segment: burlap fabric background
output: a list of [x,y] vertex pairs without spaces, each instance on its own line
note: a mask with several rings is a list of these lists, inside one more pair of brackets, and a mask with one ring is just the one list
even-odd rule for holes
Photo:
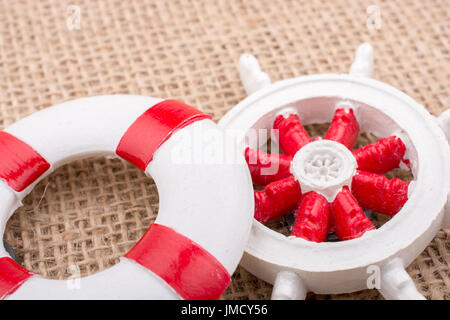
[[[306,74],[347,71],[357,45],[363,41],[371,41],[375,50],[375,77],[402,90],[427,107],[430,112],[437,115],[450,106],[450,4],[449,0],[433,1],[325,1],[177,0],[132,1],[110,0],[35,1],[0,0],[0,124],[2,128],[33,112],[69,99],[102,94],[125,93],[180,99],[209,113],[218,120],[234,105],[245,97],[236,66],[239,55],[246,52],[254,53],[274,81]],[[131,248],[155,218],[158,204],[156,186],[143,173],[122,161],[95,158],[73,163],[59,169],[43,182],[26,198],[25,203],[10,220],[5,235],[26,268],[50,278],[63,279],[75,274],[78,266],[81,275],[93,274],[117,263],[119,257]],[[408,269],[420,291],[430,299],[450,299],[450,230],[443,230]],[[223,299],[265,299],[270,297],[271,286],[240,268],[234,273],[232,282]],[[381,299],[377,291],[367,290],[358,293],[339,295],[309,295],[312,299],[332,298]],[[73,15],[69,5],[76,5],[81,10],[79,30]],[[378,9],[382,20],[376,20]]]

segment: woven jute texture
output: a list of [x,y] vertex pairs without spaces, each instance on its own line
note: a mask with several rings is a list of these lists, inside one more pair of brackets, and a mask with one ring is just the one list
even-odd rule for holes
[[[103,94],[125,93],[179,99],[213,115],[216,121],[245,96],[236,67],[239,55],[245,52],[254,53],[273,81],[307,74],[347,72],[358,44],[365,41],[371,42],[375,51],[375,78],[397,87],[425,106],[435,116],[450,106],[450,2],[446,0],[369,1],[201,0],[159,0],[149,1],[93,0],[49,1],[0,0],[0,127],[5,127],[33,112],[70,99]],[[36,187],[9,221],[4,238],[14,249],[25,267],[48,278],[64,279],[78,273],[83,276],[98,272],[117,263],[119,258],[133,246],[156,216],[158,207],[157,190],[153,182],[137,169],[123,161],[96,158],[75,162],[58,169]],[[408,269],[421,293],[432,299],[450,299],[450,230],[441,230],[430,244]],[[239,267],[223,299],[268,299],[272,287]],[[308,295],[312,299],[381,299],[374,289],[356,293],[339,295]]]

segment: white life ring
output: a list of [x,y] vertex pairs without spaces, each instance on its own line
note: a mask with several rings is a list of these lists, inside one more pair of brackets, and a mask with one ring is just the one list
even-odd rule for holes
[[[17,299],[217,299],[227,287],[242,255],[251,226],[253,211],[251,180],[244,160],[227,164],[194,162],[182,164],[174,153],[182,146],[191,145],[195,156],[202,156],[203,149],[213,153],[234,153],[234,147],[215,123],[205,114],[180,102],[132,95],[112,95],[79,99],[56,105],[26,117],[0,132],[0,229],[3,235],[7,221],[24,198],[41,179],[63,164],[90,155],[118,156],[134,164],[153,177],[158,187],[160,206],[158,217],[135,247],[122,258],[119,263],[102,272],[82,278],[77,288],[71,288],[66,281],[45,279],[28,271],[15,263],[0,243],[0,298]],[[206,139],[199,132],[208,132],[221,139]]]

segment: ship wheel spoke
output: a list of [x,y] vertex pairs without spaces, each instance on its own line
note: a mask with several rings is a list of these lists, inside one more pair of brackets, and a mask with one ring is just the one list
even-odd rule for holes
[[332,140],[340,143],[347,147],[350,150],[352,150],[353,146],[356,141],[358,137],[359,131],[359,126],[352,109],[340,108],[335,111],[334,116],[332,120],[329,128],[324,138],[328,140]]
[[272,182],[280,180],[290,176],[290,164],[293,157],[282,154],[268,154],[260,150],[255,150],[248,147],[245,151],[245,158],[251,174],[253,183],[260,186],[264,186]]
[[266,223],[279,218],[295,210],[301,197],[301,189],[299,184],[293,176],[268,184],[263,190],[258,191],[254,191],[255,203],[255,211],[254,218],[262,223]]
[[278,131],[278,141],[281,148],[285,154],[292,156],[305,145],[311,142],[311,138],[306,131],[303,126],[298,115],[294,114],[290,114],[286,116],[284,115],[278,115],[274,122],[273,128]]
[[330,214],[329,204],[326,198],[320,194],[312,191],[303,195],[299,207],[295,213],[295,220],[291,235],[315,242],[321,242],[325,241],[328,233]]
[[358,169],[375,173],[385,173],[393,169],[398,168],[405,155],[406,149],[405,145],[399,137],[393,136],[381,139],[376,143],[367,145],[353,152],[358,164]]
[[390,180],[381,174],[372,173],[358,170],[352,180],[352,193],[362,207],[376,212],[392,216],[398,213],[408,199],[408,183],[396,178]]
[[340,240],[348,240],[360,237],[368,231],[375,229],[374,225],[372,223],[365,215],[362,209],[346,185],[344,186],[331,204],[331,209],[332,219],[334,227],[334,231]]

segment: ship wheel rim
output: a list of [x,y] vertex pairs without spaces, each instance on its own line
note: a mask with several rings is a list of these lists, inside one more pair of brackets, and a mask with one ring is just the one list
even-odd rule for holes
[[[235,106],[219,123],[224,128],[242,132],[254,127],[260,119],[267,115],[274,115],[286,106],[290,106],[300,101],[315,98],[334,98],[342,96],[342,92],[347,92],[345,98],[365,104],[388,117],[401,129],[406,132],[417,153],[418,163],[415,174],[416,186],[405,206],[398,214],[381,228],[361,238],[335,243],[313,243],[300,239],[290,238],[268,228],[254,220],[250,239],[247,246],[245,255],[250,256],[250,261],[259,260],[278,269],[288,268],[299,271],[312,272],[329,272],[359,268],[372,264],[379,264],[392,257],[401,256],[407,265],[423,250],[439,229],[443,216],[443,209],[447,199],[448,182],[440,181],[431,181],[436,174],[448,175],[448,169],[445,163],[450,157],[447,142],[443,133],[429,113],[417,102],[402,92],[387,84],[372,79],[340,74],[326,74],[301,77],[280,81],[270,85],[252,94]],[[409,207],[419,201],[429,203],[432,207],[427,214],[420,214],[421,220],[414,223],[401,237],[401,241],[397,241],[386,247],[380,247],[392,238],[387,234],[394,232],[399,226],[406,227],[404,215],[420,211]],[[407,111],[414,120],[414,125],[420,125],[413,130],[413,125],[401,117]],[[431,143],[424,147],[425,138],[418,138],[417,132],[426,132],[426,137]],[[431,185],[436,192],[421,193],[426,185]],[[402,106],[395,109],[388,107],[395,102]],[[353,257],[346,257],[349,248],[354,252]],[[380,108],[380,99],[390,101]],[[314,251],[315,259],[312,255],[303,256],[309,250]],[[315,116],[311,115],[305,124],[313,122]],[[280,246],[285,246],[283,252],[279,253]],[[427,200],[423,201],[424,194]]]

